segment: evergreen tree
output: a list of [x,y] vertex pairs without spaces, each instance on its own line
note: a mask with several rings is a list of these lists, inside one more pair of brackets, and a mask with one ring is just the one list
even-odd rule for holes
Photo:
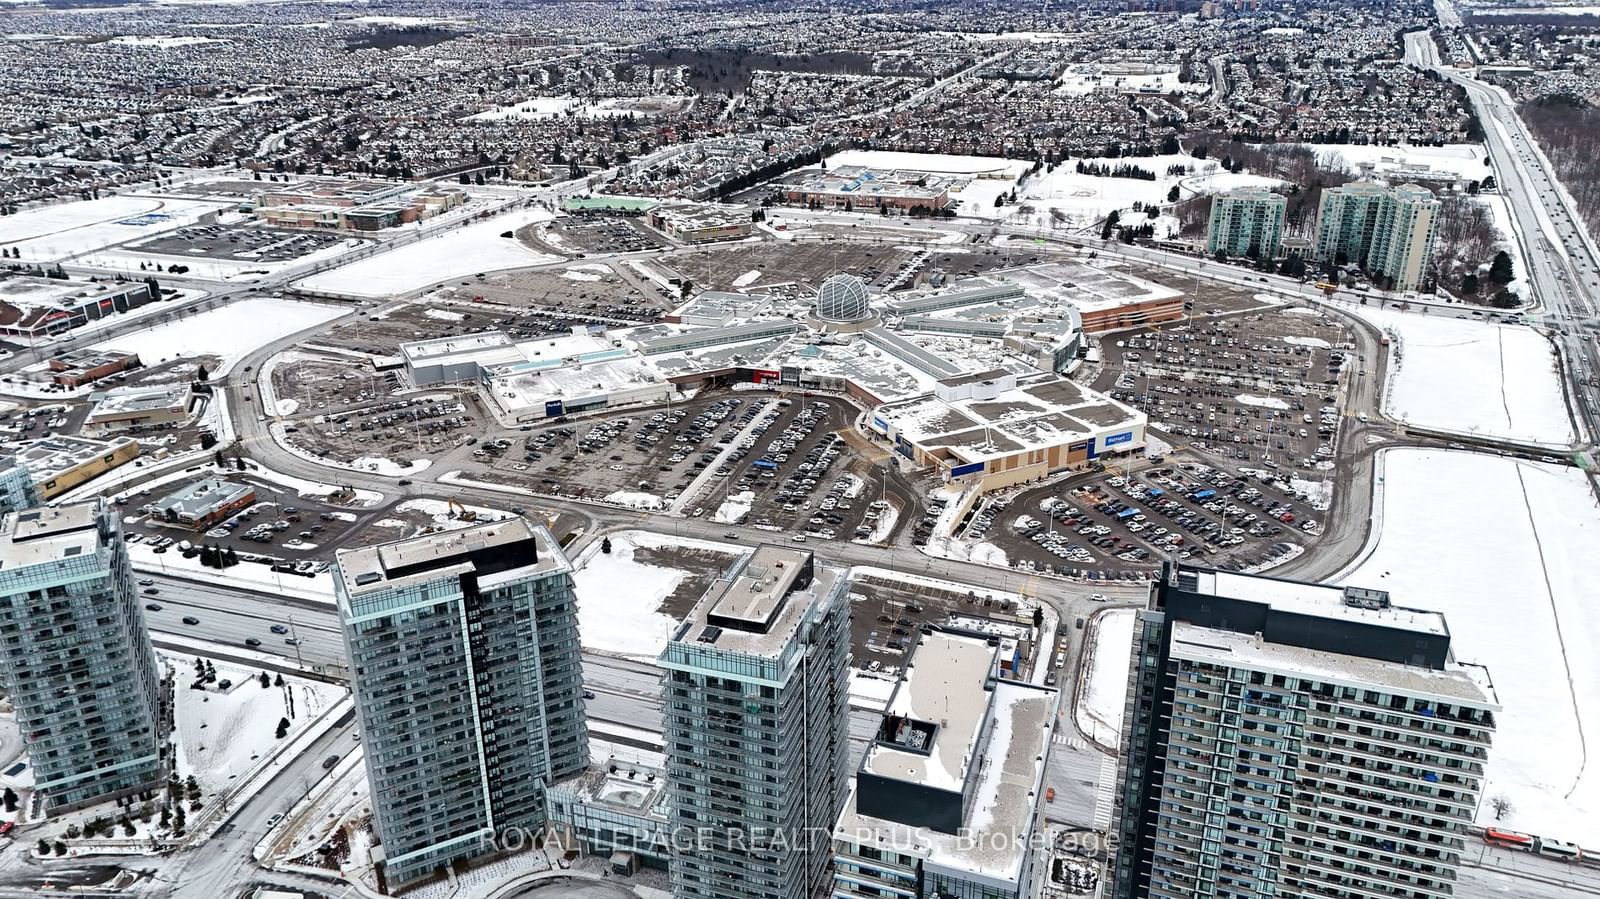
[[1490,267],[1489,277],[1491,281],[1501,285],[1509,284],[1514,278],[1514,270],[1512,260],[1506,251],[1502,250],[1496,253]]

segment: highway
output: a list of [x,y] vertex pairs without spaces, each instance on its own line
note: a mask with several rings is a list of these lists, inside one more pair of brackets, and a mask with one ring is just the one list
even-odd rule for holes
[[1600,387],[1592,386],[1600,372],[1600,351],[1596,345],[1600,291],[1600,254],[1549,163],[1518,115],[1513,101],[1502,88],[1482,83],[1463,70],[1442,65],[1431,32],[1421,31],[1405,35],[1407,62],[1433,71],[1463,87],[1478,113],[1501,195],[1506,198],[1524,245],[1528,279],[1534,288],[1537,313],[1533,317],[1554,337],[1565,362],[1570,403],[1583,441],[1592,446],[1600,430]]

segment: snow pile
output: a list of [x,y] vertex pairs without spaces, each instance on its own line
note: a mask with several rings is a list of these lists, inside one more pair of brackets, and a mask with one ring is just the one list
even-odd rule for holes
[[755,498],[754,491],[745,490],[730,496],[723,502],[712,516],[712,520],[717,523],[728,524],[735,524],[744,520],[751,510]]
[[559,257],[534,252],[515,239],[500,236],[506,231],[513,232],[529,224],[548,220],[553,216],[545,209],[524,209],[499,215],[480,223],[444,230],[439,233],[296,282],[296,286],[306,289],[364,297],[383,297],[410,292],[442,281],[485,272],[558,261]]
[[881,544],[885,542],[893,531],[899,517],[899,509],[892,504],[882,510],[877,520],[873,525],[869,534],[863,538],[856,538],[852,542],[863,544]]
[[[450,501],[430,498],[408,499],[394,507],[395,512],[416,512],[429,516],[432,524],[436,527],[446,529],[466,527],[475,524],[499,520],[509,517],[507,513],[484,507],[461,504],[457,507],[451,507]],[[402,522],[398,522],[401,527],[406,525]]]
[[736,278],[732,283],[733,288],[743,288],[755,283],[762,273],[758,270],[750,270]]
[[1235,396],[1235,400],[1241,404],[1281,410],[1289,409],[1290,405],[1287,401],[1274,397],[1264,397],[1245,394]]
[[665,507],[665,502],[662,497],[649,493],[629,491],[616,491],[604,497],[604,501],[644,511],[659,511]]
[[1309,480],[1296,477],[1290,479],[1289,484],[1292,491],[1306,496],[1308,504],[1314,509],[1325,512],[1331,505],[1334,488],[1332,480]]
[[1133,634],[1136,614],[1131,608],[1108,611],[1094,619],[1092,636],[1082,668],[1084,680],[1075,701],[1075,720],[1080,731],[1101,745],[1116,747],[1119,741],[1125,700],[1127,695]]
[[1386,414],[1410,424],[1475,435],[1519,440],[1554,446],[1566,446],[1573,438],[1553,351],[1545,339],[1529,328],[1387,309],[1357,307],[1352,311],[1384,330],[1392,338],[1389,381],[1383,394]]
[[1322,338],[1303,336],[1285,336],[1280,339],[1285,343],[1300,346],[1323,349],[1332,349],[1332,344],[1328,341]]
[[176,358],[204,356],[218,357],[220,361],[210,374],[214,377],[227,373],[240,358],[257,349],[282,338],[343,316],[350,311],[347,307],[294,301],[278,298],[254,298],[234,301],[200,313],[151,324],[149,328],[124,334],[95,345],[96,350],[114,349],[137,353],[144,365],[151,366]]
[[[1593,845],[1600,844],[1600,771],[1586,759],[1585,746],[1600,746],[1600,658],[1591,648],[1600,643],[1600,607],[1593,603],[1593,574],[1600,569],[1600,514],[1581,470],[1481,454],[1394,448],[1384,452],[1380,531],[1373,552],[1341,581],[1390,591],[1396,604],[1442,611],[1452,636],[1451,651],[1460,662],[1484,664],[1501,707],[1477,822]],[[1514,808],[1504,820],[1494,821],[1492,799],[1505,796]]]
[[399,463],[382,456],[364,456],[352,460],[350,467],[373,472],[389,476],[403,476],[417,473],[431,466],[431,460],[414,460],[408,463]]

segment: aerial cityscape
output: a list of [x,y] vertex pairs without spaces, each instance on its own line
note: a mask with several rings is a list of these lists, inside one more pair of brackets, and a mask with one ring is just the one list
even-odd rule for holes
[[77,894],[98,899],[1568,899],[1600,893],[1600,703],[1600,520],[1600,7],[1573,0],[944,0],[814,3],[797,0],[6,0],[0,4],[0,750],[0,899]]

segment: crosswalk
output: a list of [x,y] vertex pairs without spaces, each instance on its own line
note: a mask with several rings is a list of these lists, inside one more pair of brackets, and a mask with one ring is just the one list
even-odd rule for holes
[[1096,794],[1096,803],[1093,824],[1095,830],[1103,832],[1109,829],[1113,815],[1117,776],[1117,762],[1114,756],[1107,756],[1102,759]]
[[1082,740],[1067,733],[1058,732],[1052,739],[1053,744],[1064,746],[1074,750],[1083,750],[1087,748],[1087,744]]

